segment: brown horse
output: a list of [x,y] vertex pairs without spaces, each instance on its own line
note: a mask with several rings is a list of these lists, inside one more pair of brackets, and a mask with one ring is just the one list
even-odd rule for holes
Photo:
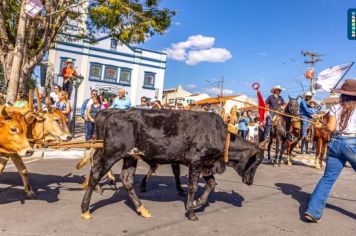
[[[321,128],[318,128],[314,126],[314,135],[313,140],[316,141],[316,148],[315,167],[318,169],[323,168],[322,161],[327,149],[327,145],[331,138],[331,132]],[[321,117],[319,121],[323,124],[327,124],[329,120],[329,113],[327,113],[322,116]]]
[[[286,116],[276,114],[272,122],[272,128],[270,134],[271,139],[268,145],[268,159],[270,159],[270,152],[273,141],[273,139],[276,139],[276,154],[274,164],[280,165],[282,161],[282,156],[284,151],[286,147],[288,147],[287,152],[288,150],[288,165],[292,165],[291,158],[291,152],[298,142],[300,138],[300,121],[296,119]],[[289,100],[283,113],[297,117],[299,116],[299,105],[298,98],[293,98],[289,97]],[[293,139],[291,142],[291,137],[295,137]],[[290,135],[293,134],[293,136]]]
[[290,120],[291,124],[290,131],[289,130],[290,136],[291,137],[293,137],[287,140],[287,149],[288,165],[291,166],[292,164],[291,159],[292,161],[292,152],[293,150],[296,146],[301,138],[301,122],[299,119],[295,118],[291,118]]

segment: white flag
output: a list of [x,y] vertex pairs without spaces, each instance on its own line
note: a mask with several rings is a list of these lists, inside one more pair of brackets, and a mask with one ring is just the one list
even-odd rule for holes
[[43,5],[41,1],[41,0],[28,0],[28,1],[25,7],[25,13],[32,18],[34,18],[40,11],[41,13],[42,7],[43,9]]
[[327,92],[331,92],[344,76],[352,66],[354,62],[350,63],[330,67],[324,70],[318,74],[317,79],[315,86],[317,90],[321,89],[327,91]]

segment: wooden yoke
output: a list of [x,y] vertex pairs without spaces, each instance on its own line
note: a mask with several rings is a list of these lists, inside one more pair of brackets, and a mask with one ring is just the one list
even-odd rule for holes
[[227,133],[225,142],[224,153],[224,162],[227,163],[228,161],[228,151],[230,143],[230,139],[231,133],[237,134],[236,130],[235,125],[237,122],[237,106],[233,106],[230,112],[230,117],[227,121]]

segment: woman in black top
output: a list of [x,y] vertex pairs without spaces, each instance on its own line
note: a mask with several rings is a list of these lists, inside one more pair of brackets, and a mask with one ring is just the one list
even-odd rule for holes
[[86,141],[90,140],[93,138],[94,132],[95,116],[101,109],[101,103],[99,95],[94,95],[93,98],[93,102],[90,107],[87,108],[86,113],[87,118],[88,116],[89,121],[87,127],[87,134]]

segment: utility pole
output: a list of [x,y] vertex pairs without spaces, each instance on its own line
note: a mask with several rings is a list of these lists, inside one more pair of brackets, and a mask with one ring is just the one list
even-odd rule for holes
[[[224,76],[222,76],[220,80],[218,82],[218,86],[220,89],[220,95],[222,99],[224,95],[223,91],[224,87]],[[219,112],[222,117],[224,115],[222,111],[223,111],[223,102],[221,98],[220,103],[220,110]]]
[[304,63],[307,64],[311,64],[312,73],[313,73],[310,79],[310,91],[314,96],[316,93],[314,88],[315,80],[315,64],[318,62],[322,61],[322,59],[320,59],[321,54],[319,54],[315,52],[311,52],[302,50],[301,52],[304,57],[309,57],[309,60],[304,60]]
[[[212,83],[211,81],[207,80],[205,81],[207,82],[216,88],[217,88],[221,91],[220,92],[219,96],[222,97],[224,96],[224,76],[222,76],[221,79],[218,80],[217,83]],[[220,98],[219,111],[220,109],[219,114],[223,116],[225,114],[222,114],[223,102],[222,98],[221,100]]]

